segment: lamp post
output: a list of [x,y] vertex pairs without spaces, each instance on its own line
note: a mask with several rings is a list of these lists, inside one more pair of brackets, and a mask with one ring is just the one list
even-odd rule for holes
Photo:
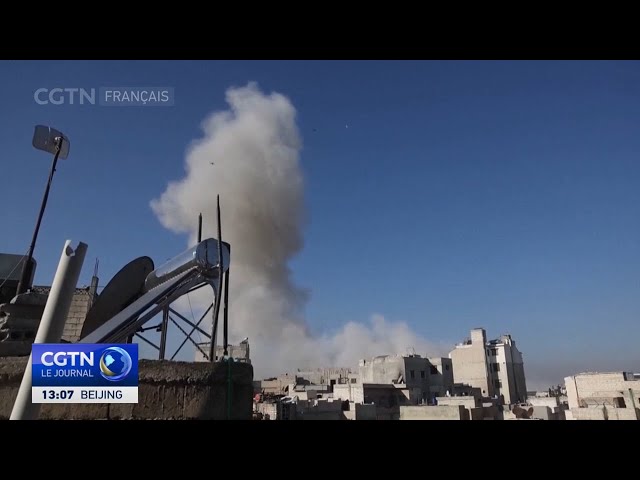
[[32,274],[32,259],[35,246],[42,219],[47,202],[52,181],[59,158],[66,159],[68,155],[70,144],[68,138],[60,132],[52,128],[38,124],[35,128],[32,144],[34,148],[53,154],[54,156],[45,190],[36,224],[25,262],[23,264],[21,275],[17,290],[17,295],[24,293],[29,288]]

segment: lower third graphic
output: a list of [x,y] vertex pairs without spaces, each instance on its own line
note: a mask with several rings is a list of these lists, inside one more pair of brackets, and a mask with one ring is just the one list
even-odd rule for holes
[[138,403],[138,344],[119,344],[115,345],[103,344],[32,344],[32,403]]

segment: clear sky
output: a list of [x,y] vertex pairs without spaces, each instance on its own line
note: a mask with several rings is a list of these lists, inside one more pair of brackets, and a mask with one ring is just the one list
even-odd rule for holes
[[[186,239],[162,228],[148,204],[165,190],[168,181],[183,178],[185,149],[200,133],[200,123],[211,111],[226,109],[225,89],[255,80],[264,91],[286,94],[296,108],[304,145],[301,156],[309,218],[304,249],[292,264],[296,282],[312,290],[305,317],[316,332],[332,331],[349,320],[363,320],[376,311],[389,319],[406,321],[416,332],[434,341],[462,342],[471,327],[484,326],[491,337],[510,332],[525,355],[527,377],[556,381],[579,370],[640,369],[640,62],[500,61],[393,61],[55,62],[4,62],[0,63],[0,119],[2,198],[0,252],[25,253],[30,240],[52,157],[31,147],[34,124],[48,124],[65,132],[72,139],[69,159],[60,161],[35,253],[38,264],[36,284],[51,283],[65,238],[84,241],[90,246],[80,282],[88,285],[95,257],[99,257],[102,285],[132,258],[149,254],[158,264],[183,250]],[[176,105],[162,108],[108,108],[95,105],[37,105],[33,92],[39,88],[68,87],[97,88],[104,86],[173,86]]]

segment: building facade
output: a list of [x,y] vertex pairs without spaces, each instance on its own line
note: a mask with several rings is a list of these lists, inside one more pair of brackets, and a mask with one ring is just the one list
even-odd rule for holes
[[453,390],[454,376],[452,361],[448,358],[427,358],[414,354],[412,355],[389,355],[360,360],[359,365],[359,382],[364,385],[389,385],[394,386],[396,390],[402,389],[410,404],[429,403],[436,397],[442,396]]
[[505,404],[513,404],[526,401],[527,396],[526,383],[522,353],[517,348],[515,342],[510,335],[505,335],[493,340],[487,340],[486,331],[481,328],[472,329],[469,339],[458,345],[450,352],[449,357],[453,364],[453,376],[456,384],[465,384],[480,389],[484,397],[500,397]]
[[600,373],[591,372],[574,375],[565,378],[565,383],[569,407],[572,419],[586,419],[613,420],[617,419],[636,420],[640,418],[640,375],[627,372],[616,372]]
[[[251,364],[250,355],[250,348],[248,340],[244,340],[239,345],[228,345],[227,354],[237,362],[247,363]],[[198,343],[198,347],[195,352],[195,362],[201,362],[208,361],[208,356],[211,344],[210,342]],[[215,350],[215,355],[217,361],[224,357],[224,345],[216,345]]]

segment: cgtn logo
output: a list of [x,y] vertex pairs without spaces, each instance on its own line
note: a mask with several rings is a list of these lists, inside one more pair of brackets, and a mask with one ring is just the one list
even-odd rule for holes
[[68,104],[72,105],[77,104],[82,105],[86,104],[95,105],[96,101],[96,92],[95,88],[87,89],[75,87],[71,88],[54,88],[50,89],[44,88],[38,88],[34,93],[34,99],[37,104],[41,105],[45,105],[49,104],[56,105]]
[[78,403],[137,403],[138,371],[138,344],[32,344],[32,401],[43,403],[55,402]]
[[103,377],[109,381],[113,382],[120,381],[128,375],[132,367],[132,360],[127,351],[119,347],[114,346],[106,349],[102,354],[100,358],[100,372]]

